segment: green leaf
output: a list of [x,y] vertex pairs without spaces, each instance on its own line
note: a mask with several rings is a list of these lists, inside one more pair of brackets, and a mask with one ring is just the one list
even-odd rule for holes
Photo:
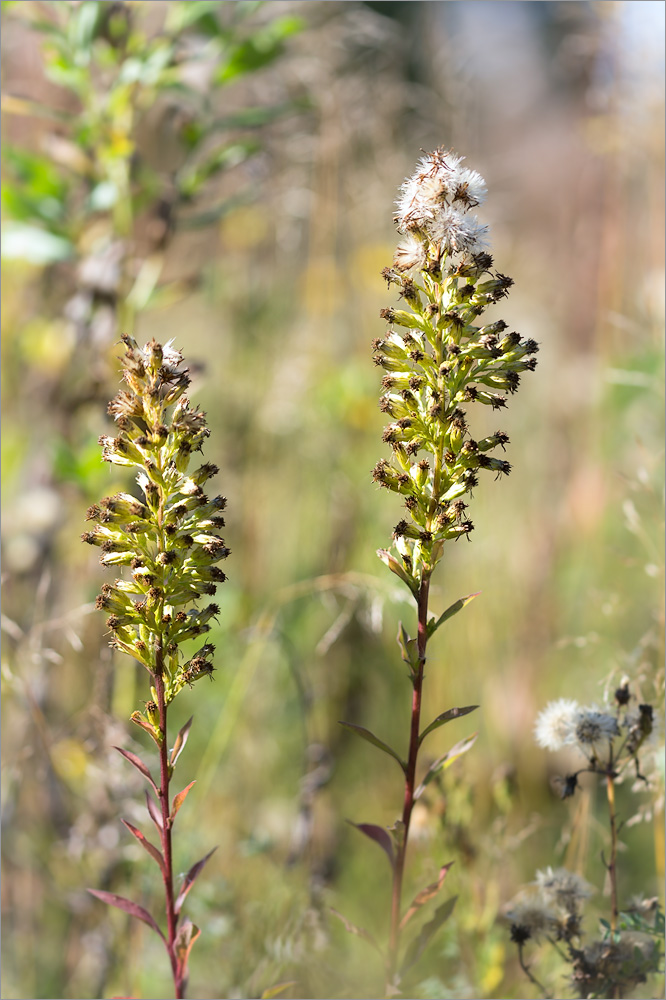
[[417,962],[437,930],[448,920],[452,913],[458,897],[457,896],[449,899],[437,909],[431,921],[424,925],[417,936],[407,948],[401,969],[403,973]]
[[409,636],[401,622],[400,621],[397,638],[397,642],[401,651],[402,659],[410,668],[412,677],[416,676],[418,672],[419,660],[417,640]]
[[283,995],[287,990],[297,985],[297,981],[286,981],[274,985],[263,991],[261,995],[261,1000],[272,1000]]
[[435,776],[452,765],[455,761],[473,746],[478,736],[478,732],[456,744],[444,755],[436,760],[430,767],[423,780],[414,793],[414,801],[418,800]]
[[406,764],[395,751],[371,732],[363,727],[358,726],[341,720],[338,724],[349,730],[356,733],[364,739],[389,755],[398,762],[403,771],[406,771]]
[[411,576],[407,572],[399,561],[387,550],[383,549],[378,549],[377,555],[388,567],[393,573],[397,576],[408,586],[414,597],[418,602],[419,586],[417,581]]
[[432,636],[442,624],[459,612],[477,596],[482,592],[477,592],[460,599],[453,604],[437,619],[430,619],[427,626],[428,632],[428,639]]
[[479,708],[478,704],[461,708],[454,708],[446,711],[434,719],[430,724],[421,734],[419,738],[419,746],[428,734],[443,725],[453,720],[464,716]]
[[271,63],[282,52],[284,40],[303,28],[303,19],[293,16],[286,16],[277,19],[259,30],[254,35],[231,48],[227,60],[217,73],[214,81],[218,84],[225,84],[245,74],[258,71]]

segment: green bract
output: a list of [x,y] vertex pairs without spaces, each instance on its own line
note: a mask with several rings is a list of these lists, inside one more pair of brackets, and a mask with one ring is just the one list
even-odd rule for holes
[[[139,660],[152,675],[163,679],[166,706],[185,685],[212,673],[213,644],[204,643],[194,656],[184,661],[179,647],[182,642],[205,634],[210,629],[209,620],[219,613],[218,605],[192,606],[205,595],[212,596],[226,576],[217,565],[230,553],[219,533],[225,523],[221,513],[227,502],[221,495],[210,499],[204,492],[204,484],[219,471],[215,465],[206,463],[189,472],[192,459],[209,433],[204,413],[192,407],[184,394],[190,381],[179,351],[152,341],[141,349],[131,337],[123,336],[126,351],[122,363],[127,390],[121,390],[109,405],[109,413],[116,419],[117,437],[100,437],[104,461],[137,467],[141,498],[124,493],[105,498],[88,510],[87,516],[96,526],[81,537],[88,543],[102,547],[102,565],[128,565],[132,576],[104,586],[95,606],[108,612],[107,624],[113,633],[112,645]],[[160,726],[153,712],[136,713],[131,717],[160,743]]]

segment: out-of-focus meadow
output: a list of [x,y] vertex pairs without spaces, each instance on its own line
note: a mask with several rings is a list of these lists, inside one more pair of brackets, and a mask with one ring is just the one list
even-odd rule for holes
[[[473,538],[450,546],[430,603],[437,614],[463,594],[483,593],[433,641],[425,691],[428,718],[453,705],[481,704],[481,712],[432,737],[433,758],[478,727],[479,741],[418,804],[408,867],[408,896],[454,859],[446,887],[459,895],[455,915],[427,954],[418,993],[425,997],[526,997],[536,995],[517,964],[500,908],[539,868],[567,864],[600,888],[591,912],[604,912],[603,799],[594,783],[565,803],[550,782],[563,765],[534,746],[534,716],[554,697],[600,703],[626,673],[643,700],[662,701],[662,381],[664,302],[663,4],[647,2],[275,2],[207,4],[208,15],[264,41],[226,55],[210,20],[183,22],[179,65],[192,65],[188,91],[174,87],[141,107],[114,109],[132,128],[106,151],[130,194],[145,185],[128,218],[108,187],[69,202],[87,168],[66,136],[79,110],[70,90],[44,76],[44,40],[28,20],[62,15],[61,4],[3,3],[5,249],[2,311],[3,467],[3,997],[169,997],[168,963],[149,931],[86,894],[89,885],[160,903],[153,870],[118,818],[143,823],[141,780],[111,746],[152,752],[126,719],[149,695],[141,668],[111,649],[94,597],[113,575],[79,539],[88,505],[130,484],[117,467],[102,463],[96,438],[110,429],[105,404],[117,390],[118,334],[175,341],[195,374],[190,397],[207,411],[211,432],[204,456],[221,467],[216,489],[227,496],[228,582],[218,590],[216,676],[181,697],[174,723],[196,717],[180,772],[198,780],[179,821],[176,870],[220,845],[188,900],[188,913],[203,931],[191,959],[191,997],[252,997],[281,982],[290,997],[377,996],[383,980],[377,957],[330,916],[330,906],[383,937],[390,889],[386,862],[345,820],[392,824],[401,809],[402,789],[390,762],[337,725],[344,718],[395,742],[406,741],[411,694],[395,642],[398,621],[415,613],[375,554],[401,515],[398,500],[371,483],[370,471],[386,450],[370,343],[385,330],[377,312],[395,301],[380,275],[396,244],[391,215],[397,188],[425,148],[452,147],[486,178],[490,196],[478,215],[490,225],[495,265],[517,283],[494,316],[540,343],[539,364],[498,422],[510,435],[510,479],[481,482],[472,504]],[[621,897],[660,894],[663,878],[663,776],[648,755],[649,790],[619,789]],[[204,176],[188,175],[195,198],[177,203],[170,195],[200,115],[219,123],[227,151]],[[177,3],[104,4],[156,39]],[[131,243],[135,268],[126,287],[119,258]],[[72,20],[92,5],[70,3]],[[660,995],[654,980],[640,996]]]

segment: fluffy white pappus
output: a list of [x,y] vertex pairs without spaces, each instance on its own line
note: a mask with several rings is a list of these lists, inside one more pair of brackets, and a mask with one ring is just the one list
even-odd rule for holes
[[481,204],[487,192],[485,181],[478,172],[462,167],[462,159],[450,152],[439,149],[421,158],[414,175],[403,182],[397,204],[396,223],[401,232],[408,232],[415,229],[429,230],[433,223],[438,222],[443,211],[455,204],[464,211]]
[[537,717],[534,730],[535,739],[538,745],[545,749],[556,751],[560,750],[570,742],[579,706],[575,700],[567,699],[560,699],[548,704]]
[[546,900],[561,904],[569,914],[576,914],[581,903],[592,896],[596,890],[584,879],[575,873],[563,868],[554,869],[549,866],[546,870],[536,872],[535,884],[541,892]]
[[430,233],[435,240],[440,242],[443,249],[450,253],[479,253],[488,248],[488,227],[481,224],[475,216],[466,215],[454,208],[447,208],[437,218],[430,228]]
[[409,232],[406,237],[399,243],[396,249],[393,262],[396,269],[403,272],[410,270],[414,268],[423,269],[427,262],[427,253],[423,240]]
[[575,715],[572,729],[568,742],[575,745],[580,752],[590,759],[604,760],[609,757],[611,745],[614,738],[620,735],[620,731],[617,720],[614,716],[600,710],[594,706],[577,709]]

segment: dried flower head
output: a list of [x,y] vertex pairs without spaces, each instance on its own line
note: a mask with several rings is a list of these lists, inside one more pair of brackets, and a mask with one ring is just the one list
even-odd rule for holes
[[[180,644],[204,635],[220,609],[215,603],[197,604],[203,596],[211,596],[226,577],[218,565],[230,552],[218,531],[225,525],[221,513],[227,502],[222,496],[208,497],[202,487],[219,471],[214,464],[203,463],[191,472],[189,466],[209,434],[204,413],[192,407],[184,394],[190,382],[187,370],[182,367],[182,355],[169,344],[163,347],[153,340],[141,348],[129,336],[123,336],[126,352],[122,360],[123,378],[128,388],[119,392],[108,408],[118,427],[117,435],[100,437],[104,461],[136,468],[140,495],[121,493],[105,498],[89,509],[87,519],[95,523],[93,529],[82,536],[84,541],[100,547],[102,565],[129,566],[132,576],[104,585],[96,606],[108,613],[107,624],[113,635],[112,645],[138,660],[154,676],[163,678],[167,706],[184,685],[211,674],[214,646],[205,642],[194,655],[181,663]],[[159,727],[150,712],[134,712],[132,719],[159,741]]]
[[421,159],[413,176],[403,183],[397,205],[396,224],[403,237],[395,253],[394,267],[383,270],[386,281],[397,285],[408,309],[388,308],[380,312],[389,324],[385,337],[374,342],[374,360],[384,371],[383,388],[390,390],[380,399],[380,408],[392,419],[384,432],[384,441],[392,447],[391,461],[382,458],[373,471],[374,482],[402,496],[407,515],[393,534],[399,560],[382,549],[379,555],[415,592],[423,579],[429,576],[442,555],[445,542],[470,535],[474,524],[463,516],[465,495],[469,495],[486,471],[498,478],[511,472],[509,461],[491,453],[507,444],[508,436],[499,429],[475,441],[470,434],[466,411],[475,402],[493,410],[502,408],[518,387],[522,372],[535,369],[538,344],[506,329],[502,320],[481,326],[480,318],[487,307],[504,298],[513,282],[506,275],[492,271],[492,257],[485,251],[487,230],[469,211],[483,201],[487,189],[480,174],[463,166],[460,157],[439,148]]
[[598,761],[609,760],[612,752],[612,742],[620,733],[618,723],[615,717],[592,706],[578,709],[574,717],[572,730],[568,742],[572,744],[589,759]]
[[546,870],[536,872],[535,884],[545,899],[562,906],[570,916],[578,914],[581,904],[593,895],[595,890],[587,881],[580,876],[563,868],[553,869],[549,866]]
[[503,913],[504,919],[510,923],[512,939],[519,943],[531,939],[537,942],[543,938],[550,936],[559,937],[559,930],[561,923],[561,918],[556,908],[553,904],[536,894],[527,895],[523,894],[507,905]]
[[549,704],[542,711],[537,718],[534,731],[536,741],[540,747],[553,751],[558,751],[570,742],[576,716],[580,706],[576,701],[569,699],[560,699]]

